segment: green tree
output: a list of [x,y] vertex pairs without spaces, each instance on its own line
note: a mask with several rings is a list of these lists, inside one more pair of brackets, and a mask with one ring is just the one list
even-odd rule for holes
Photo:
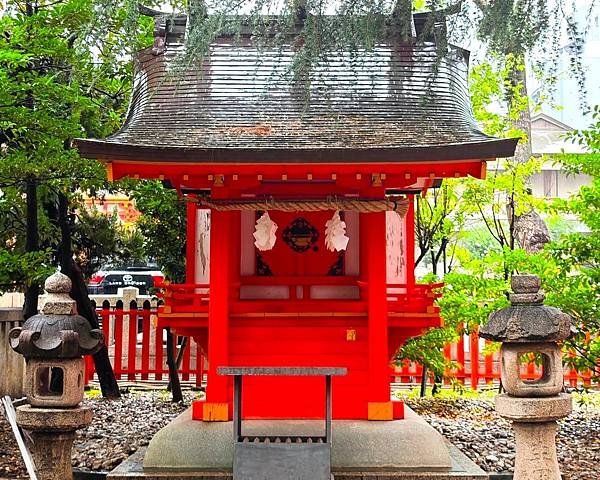
[[[479,38],[486,43],[491,57],[502,73],[502,91],[510,125],[521,137],[513,160],[518,163],[527,163],[532,156],[531,135],[531,109],[527,88],[528,55],[535,53],[537,72],[543,72],[550,65],[550,73],[545,75],[545,83],[553,84],[555,67],[559,60],[559,43],[565,30],[572,44],[568,50],[571,62],[571,73],[578,79],[581,89],[580,104],[586,109],[585,88],[585,76],[580,57],[585,38],[582,32],[585,28],[578,25],[574,17],[578,7],[574,1],[570,5],[570,14],[563,0],[552,2],[537,0],[473,0],[481,15],[477,30]],[[540,251],[551,238],[547,227],[531,203],[517,204],[515,198],[508,196],[506,207],[509,226],[519,246],[531,252]]]
[[575,333],[565,344],[579,353],[578,357],[566,357],[566,361],[579,370],[590,369],[595,378],[600,378],[600,339],[598,335],[600,328],[600,106],[596,106],[592,114],[593,122],[589,129],[573,132],[572,138],[588,149],[590,154],[560,154],[557,159],[568,172],[586,174],[592,178],[590,184],[581,187],[577,195],[565,201],[558,201],[555,206],[559,212],[574,214],[589,230],[585,233],[571,233],[563,236],[548,249],[547,256],[552,262],[553,269],[544,279],[550,293],[548,301],[572,315],[575,325]]
[[[590,184],[582,187],[578,194],[567,200],[558,200],[546,208],[563,215],[567,213],[575,215],[589,230],[585,233],[566,233],[545,247],[543,251],[533,254],[512,246],[501,236],[503,227],[499,227],[492,217],[487,217],[486,224],[490,234],[494,236],[497,247],[479,258],[466,252],[461,258],[460,264],[450,273],[446,275],[442,298],[438,301],[445,326],[450,328],[454,325],[464,324],[466,331],[472,331],[487,320],[489,313],[506,305],[507,301],[504,293],[509,290],[508,279],[511,272],[535,273],[542,279],[542,287],[546,294],[546,304],[557,307],[570,314],[574,321],[574,334],[563,343],[567,352],[575,351],[577,355],[564,355],[565,364],[581,372],[590,369],[596,379],[600,378],[598,367],[600,359],[600,341],[597,336],[600,325],[600,175],[600,108],[596,107],[594,115],[595,122],[589,130],[574,132],[573,137],[590,150],[589,154],[563,154],[556,157],[567,171],[588,174],[591,178]],[[469,203],[480,202],[493,207],[492,195],[485,185],[478,185],[482,189],[465,194],[463,198],[472,198]],[[509,174],[501,182],[505,188],[513,184]]]
[[[88,126],[84,119],[103,116],[100,108],[90,96],[83,94],[79,74],[83,67],[83,62],[91,61],[90,54],[76,49],[74,44],[76,33],[87,18],[85,4],[79,1],[67,2],[7,2],[7,12],[0,19],[0,27],[4,33],[0,40],[0,80],[3,87],[0,92],[0,141],[1,145],[0,184],[5,196],[13,198],[5,210],[13,217],[26,218],[26,222],[19,221],[3,222],[2,231],[4,238],[15,238],[4,254],[15,256],[56,247],[59,234],[57,200],[59,196],[72,197],[73,187],[92,188],[101,183],[104,176],[102,167],[95,162],[82,159],[69,146],[70,139],[80,135]],[[35,281],[27,285],[26,317],[36,312],[39,287]],[[36,265],[30,265],[32,271],[36,271]],[[99,130],[91,134],[103,134]]]
[[[26,318],[36,313],[41,281],[52,265],[59,265],[73,281],[72,295],[77,302],[78,310],[93,326],[97,326],[97,318],[87,295],[83,274],[74,259],[73,244],[73,229],[77,226],[74,220],[81,192],[93,193],[105,184],[104,168],[96,162],[80,158],[76,150],[71,148],[71,140],[82,135],[105,136],[120,122],[120,117],[126,106],[123,101],[128,92],[122,87],[130,84],[130,62],[118,61],[117,49],[107,56],[108,46],[114,42],[111,27],[124,22],[122,15],[102,28],[93,29],[98,4],[88,0],[30,1],[7,1],[0,22],[0,110],[0,186],[3,196],[0,205],[1,261],[9,275],[3,275],[2,282],[8,288],[25,287],[26,298],[24,312]],[[119,393],[108,359],[107,349],[102,349],[94,358],[104,394],[117,397]],[[25,270],[27,274],[18,274],[18,270]]]
[[441,276],[451,270],[453,247],[464,224],[465,218],[460,208],[461,201],[459,188],[460,182],[456,180],[445,180],[440,187],[428,190],[427,194],[416,197],[415,224],[415,237],[419,252],[415,260],[415,267],[429,256],[429,263],[432,275],[438,275],[438,264],[442,261],[442,269]]
[[137,228],[143,239],[143,247],[146,255],[157,262],[167,279],[175,283],[185,283],[186,233],[187,216],[185,204],[174,189],[164,187],[160,181],[139,181],[132,183],[130,193],[135,202],[136,207],[141,214],[136,223]]
[[88,279],[104,265],[111,265],[115,266],[130,265],[144,260],[146,256],[143,247],[143,237],[137,229],[129,230],[122,226],[116,213],[106,215],[95,210],[89,211],[83,208],[76,216],[72,231],[74,252],[85,279]]

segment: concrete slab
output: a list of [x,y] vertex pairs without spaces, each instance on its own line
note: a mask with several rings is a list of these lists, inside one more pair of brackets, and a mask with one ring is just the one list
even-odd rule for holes
[[[344,420],[332,421],[332,469],[364,471],[371,470],[420,471],[448,471],[451,467],[451,458],[443,437],[426,422],[410,409],[405,408],[405,419],[392,421],[360,421]],[[233,461],[232,422],[199,422],[191,419],[191,410],[188,409],[156,434],[150,443],[142,464],[146,470],[157,470],[172,469],[194,471],[231,470]],[[243,422],[243,435],[314,435],[323,434],[325,422],[308,420],[255,420]]]
[[[411,410],[406,407],[406,419],[386,422],[348,421],[333,421],[332,470],[336,480],[464,480],[487,479],[487,475],[455,447],[449,443],[428,424]],[[187,410],[155,435],[147,449],[138,451],[109,474],[108,479],[115,480],[142,478],[149,480],[160,480],[180,478],[190,480],[232,480],[233,447],[231,422],[200,422],[191,420],[191,411]],[[323,435],[324,421],[287,420],[283,421],[245,421],[243,425],[245,435]]]
[[[375,471],[334,472],[334,480],[424,480],[428,479],[435,480],[488,480],[488,475],[478,467],[453,445],[446,443],[452,460],[451,470],[444,472]],[[121,464],[108,475],[108,480],[130,480],[134,479],[155,480],[180,479],[187,480],[232,480],[232,471],[165,471],[148,471],[143,468],[143,459],[147,449],[140,449]]]
[[233,427],[232,422],[202,422],[191,419],[191,409],[187,409],[166,426],[157,432],[152,439],[149,445],[143,462],[146,469],[211,470],[231,470],[233,455]]

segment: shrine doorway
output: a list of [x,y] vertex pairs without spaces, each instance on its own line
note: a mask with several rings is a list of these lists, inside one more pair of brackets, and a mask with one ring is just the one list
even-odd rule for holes
[[[333,217],[334,211],[303,212],[293,212],[273,211],[268,214],[278,226],[276,242],[273,249],[261,252],[256,250],[257,260],[255,267],[257,276],[340,276],[344,274],[344,252],[330,252],[325,245],[325,223]],[[263,212],[256,212],[256,218],[260,217]]]
[[347,277],[358,277],[359,271],[359,215],[355,212],[340,212],[340,216],[346,222],[347,234],[350,240],[345,251],[335,252],[327,249],[325,243],[326,223],[334,216],[335,210],[312,212],[298,212],[268,211],[270,218],[277,224],[276,241],[271,250],[260,251],[255,247],[253,235],[256,221],[264,212],[242,212],[241,245],[241,280],[240,299],[277,299],[281,300],[338,299],[359,299],[358,286]]

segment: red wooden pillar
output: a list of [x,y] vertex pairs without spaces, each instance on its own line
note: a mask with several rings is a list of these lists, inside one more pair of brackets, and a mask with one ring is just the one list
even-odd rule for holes
[[197,213],[197,204],[193,202],[189,202],[187,205],[187,221],[186,244],[186,283],[196,283],[195,275],[196,259],[197,229],[196,223]]
[[393,420],[393,406],[390,400],[388,344],[388,315],[386,269],[387,260],[386,249],[386,216],[385,212],[361,214],[361,256],[362,272],[367,282],[368,322],[368,360],[369,382],[368,409],[368,420]]
[[122,358],[123,352],[122,353],[123,343],[123,310],[122,305],[117,305],[117,307],[115,310],[115,322],[114,333],[115,337],[114,350],[114,355],[113,368],[116,379],[121,379],[121,374],[123,370],[122,362]]
[[128,380],[135,380],[137,352],[137,324],[138,320],[137,315],[138,311],[137,302],[132,301],[129,307],[129,310],[127,314],[128,320],[128,335],[127,356],[128,354],[127,362]]
[[475,329],[470,335],[470,358],[471,370],[470,374],[471,378],[471,386],[473,390],[477,390],[479,381],[479,342],[478,329]]
[[464,328],[464,324],[460,323],[458,328],[460,335],[459,340],[457,346],[457,361],[459,366],[457,375],[458,379],[463,385],[466,384],[465,365],[465,355]]
[[[192,284],[196,283],[196,258],[197,236],[197,204],[194,202],[187,203],[186,250],[186,283]],[[184,352],[182,372],[182,380],[189,380],[190,364],[190,354],[192,338],[189,336],[187,346]]]
[[232,225],[235,215],[230,212],[213,211],[211,212],[210,245],[210,296],[208,318],[208,377],[206,402],[203,407],[203,420],[208,421],[212,420],[221,421],[229,419],[229,400],[228,377],[219,375],[215,372],[218,367],[228,365],[229,310],[230,277],[232,254],[231,248],[232,232]]
[[405,252],[407,269],[407,284],[410,289],[415,283],[415,270],[414,266],[415,262],[415,199],[414,195],[408,195],[409,207],[405,218],[406,226],[406,239],[405,243],[406,247],[406,254]]
[[229,295],[230,301],[234,301],[239,300],[239,286],[241,278],[241,211],[233,211],[228,213],[229,231],[229,253],[230,257],[229,266],[229,288],[230,286]]
[[144,302],[143,309],[141,310],[142,316],[142,343],[141,376],[141,380],[148,380],[149,376],[150,364],[149,357],[150,359],[150,330],[151,322],[150,318],[151,314],[149,302]]
[[[486,384],[491,384],[493,381],[493,353],[488,352],[485,356],[485,380]],[[485,343],[486,349],[492,343],[486,339]]]

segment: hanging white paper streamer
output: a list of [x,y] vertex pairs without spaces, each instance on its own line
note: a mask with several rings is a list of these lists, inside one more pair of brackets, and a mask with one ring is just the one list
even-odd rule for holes
[[338,251],[345,250],[349,241],[349,237],[346,236],[346,225],[344,221],[342,221],[338,210],[333,215],[332,219],[326,222],[325,241],[326,248],[330,251]]
[[275,233],[278,227],[270,218],[268,213],[266,211],[256,222],[254,236],[255,240],[254,245],[261,251],[271,250],[275,244],[276,240]]

